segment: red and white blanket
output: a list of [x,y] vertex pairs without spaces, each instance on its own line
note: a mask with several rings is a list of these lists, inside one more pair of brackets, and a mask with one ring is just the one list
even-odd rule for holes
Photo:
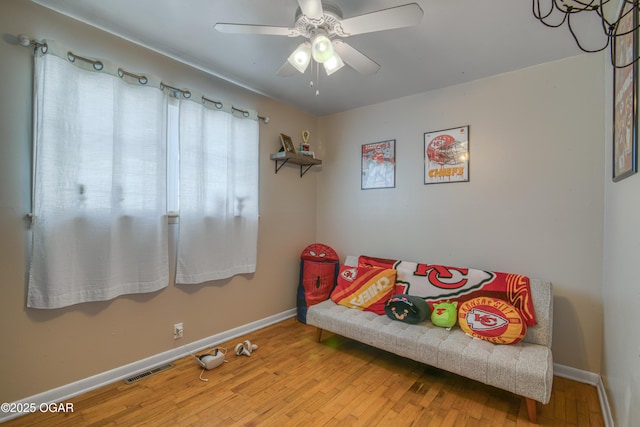
[[445,300],[458,301],[460,305],[464,301],[481,296],[488,296],[505,300],[515,307],[520,313],[528,326],[537,325],[530,289],[530,281],[528,277],[521,275],[498,272],[492,272],[474,269],[453,267],[433,264],[370,257],[362,255],[358,260],[358,266],[389,268],[397,270],[396,286],[395,293],[402,293],[417,296],[426,300],[433,307],[433,303]]

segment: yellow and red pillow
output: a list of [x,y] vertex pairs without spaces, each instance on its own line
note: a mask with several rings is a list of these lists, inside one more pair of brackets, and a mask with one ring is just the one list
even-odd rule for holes
[[350,308],[354,308],[365,311],[371,311],[378,314],[385,314],[385,305],[388,299],[393,295],[395,287],[396,270],[390,269],[361,267],[341,266],[340,272],[338,276],[337,284],[330,297],[333,302]]
[[462,330],[469,335],[474,337],[498,344],[514,344],[520,341],[525,337],[527,329],[526,323],[517,309],[506,301],[500,299],[488,297],[478,297],[468,300],[460,305],[458,311],[458,322]]

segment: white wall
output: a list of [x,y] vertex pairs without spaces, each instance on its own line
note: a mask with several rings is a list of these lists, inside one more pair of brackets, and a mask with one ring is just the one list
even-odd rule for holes
[[[335,247],[342,254],[362,254],[518,273],[552,281],[554,288],[554,360],[561,364],[597,373],[601,371],[602,325],[603,309],[601,295],[603,233],[604,72],[600,55],[582,55],[576,57],[441,90],[421,94],[321,118],[318,125],[321,138],[328,145],[325,165],[318,181],[318,240]],[[464,125],[470,125],[470,182],[423,185],[423,133]],[[360,190],[360,144],[396,138],[397,172],[395,189]]]
[[[613,414],[617,426],[636,426],[640,417],[640,333],[637,328],[640,323],[640,280],[638,265],[640,261],[640,174],[636,174],[616,183],[612,181],[612,151],[610,143],[606,146],[604,252],[603,302],[604,306],[603,356],[603,376]],[[612,72],[608,67],[607,90],[608,111],[612,111]],[[609,114],[607,126],[607,136],[612,134],[612,120]]]

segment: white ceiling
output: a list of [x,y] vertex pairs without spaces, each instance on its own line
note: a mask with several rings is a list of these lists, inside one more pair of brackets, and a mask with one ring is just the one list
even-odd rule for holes
[[[310,71],[289,77],[280,77],[275,74],[289,55],[303,39],[278,36],[225,34],[212,29],[216,22],[240,23],[292,27],[298,3],[293,0],[32,0],[37,3],[184,62],[250,89],[316,115],[324,115],[449,86],[572,56],[581,53],[566,27],[548,28],[533,17],[531,0],[414,0],[424,10],[424,17],[418,26],[357,35],[344,40],[382,66],[375,75],[361,75],[348,66],[328,77],[320,70],[319,95],[309,85]],[[345,18],[413,2],[409,0],[332,0],[340,7]],[[585,28],[593,43],[602,30],[597,23]]]

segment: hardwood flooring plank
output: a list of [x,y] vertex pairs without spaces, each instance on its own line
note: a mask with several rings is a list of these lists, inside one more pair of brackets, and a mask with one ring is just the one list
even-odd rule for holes
[[[176,360],[172,369],[150,376],[130,385],[117,382],[68,400],[74,404],[74,413],[33,413],[7,422],[3,427],[24,426],[137,426],[141,425],[164,426],[342,426],[468,426],[529,426],[524,398],[324,331],[322,343],[315,342],[315,328],[288,319],[222,345],[227,348],[226,363],[201,375],[209,382],[199,381],[201,369],[191,356]],[[538,426],[561,426],[600,427],[604,424],[595,387],[556,377],[549,405],[538,405]],[[233,347],[246,339],[260,346],[249,356],[235,356]]]

